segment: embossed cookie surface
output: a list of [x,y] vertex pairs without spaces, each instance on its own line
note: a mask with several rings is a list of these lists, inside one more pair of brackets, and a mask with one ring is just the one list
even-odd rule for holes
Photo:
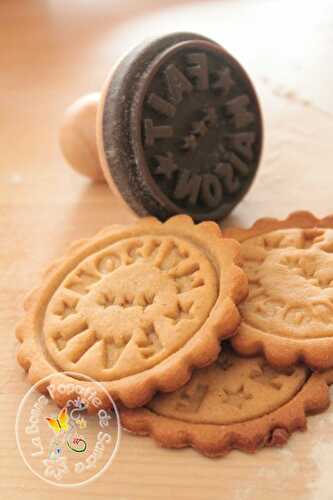
[[124,427],[134,433],[153,436],[163,446],[176,448],[192,446],[208,456],[224,455],[233,448],[251,452],[263,446],[280,446],[286,442],[293,431],[306,429],[306,412],[312,413],[324,410],[329,405],[329,396],[327,384],[332,381],[323,374],[311,374],[310,370],[302,364],[280,371],[271,368],[263,357],[243,358],[225,347],[217,361],[210,366],[194,372],[191,380],[184,386],[171,394],[157,394],[146,407],[134,410],[121,409],[121,417]]
[[55,292],[46,310],[44,326],[46,348],[52,357],[62,369],[82,372],[102,380],[111,380],[142,371],[156,364],[178,349],[195,334],[206,320],[217,298],[218,288],[217,277],[211,262],[203,257],[196,246],[179,238],[164,236],[156,237],[145,235],[115,243],[85,259],[68,275]]
[[251,82],[240,64],[218,44],[198,35],[186,33],[175,33],[143,44],[129,54],[117,67],[103,93],[99,124],[101,130],[100,151],[107,177],[110,171],[113,181],[131,207],[140,214],[153,214],[163,219],[177,213],[188,213],[196,220],[219,219],[227,215],[246,193],[252,182],[259,163],[262,141],[262,125],[259,104]]
[[188,384],[172,394],[163,394],[155,397],[148,407],[158,414],[190,422],[210,424],[230,424],[244,421],[262,416],[275,410],[291,399],[305,383],[308,373],[306,368],[300,366],[289,369],[288,373],[278,372],[271,368],[263,358],[242,358],[230,352],[223,352],[216,363],[195,373]]
[[270,362],[278,366],[293,364],[299,359],[303,359],[313,368],[330,368],[333,364],[333,230],[330,226],[330,220],[319,221],[309,214],[297,213],[285,221],[261,220],[249,230],[229,230],[225,232],[236,237],[242,242],[241,249],[243,260],[243,267],[249,279],[249,295],[241,306],[242,323],[239,329],[239,335],[234,343],[235,348],[245,354],[252,354],[263,350]]
[[[113,396],[131,405],[147,400],[157,387],[174,388],[185,382],[189,372],[189,362],[201,366],[214,359],[218,352],[217,338],[232,335],[239,321],[239,315],[234,303],[239,301],[247,292],[246,275],[233,263],[238,251],[237,242],[223,239],[217,226],[209,222],[195,227],[189,217],[179,216],[163,224],[153,219],[146,219],[133,226],[115,226],[104,231],[99,235],[78,245],[49,272],[44,285],[29,300],[27,317],[18,330],[18,336],[24,342],[18,358],[24,366],[31,365],[31,370],[39,372],[68,371],[82,373],[100,381],[106,381]],[[161,365],[166,359],[169,364],[162,369]],[[160,372],[162,381],[158,379]]]
[[333,229],[315,229],[282,229],[249,239],[242,244],[242,254],[244,261],[244,269],[248,276],[250,289],[249,295],[241,308],[244,324],[248,324],[270,334],[286,336],[299,339],[333,336]]

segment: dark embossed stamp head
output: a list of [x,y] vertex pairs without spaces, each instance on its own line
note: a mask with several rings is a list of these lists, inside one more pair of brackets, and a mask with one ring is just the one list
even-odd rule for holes
[[105,170],[110,173],[116,186],[129,205],[140,215],[149,213],[163,219],[178,213],[187,213],[197,220],[224,218],[244,196],[252,183],[260,160],[262,145],[262,120],[258,101],[251,81],[239,63],[219,45],[201,36],[187,33],[176,33],[142,44],[127,55],[117,67],[105,88],[102,101],[99,124],[102,138],[100,146]]

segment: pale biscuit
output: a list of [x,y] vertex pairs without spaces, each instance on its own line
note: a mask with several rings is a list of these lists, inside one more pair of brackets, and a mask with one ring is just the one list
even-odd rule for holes
[[328,383],[332,383],[332,371],[325,374],[311,374],[310,370],[302,364],[281,372],[270,367],[263,357],[243,358],[224,347],[217,361],[209,367],[196,371],[189,382],[172,394],[158,394],[146,407],[132,410],[121,408],[121,418],[123,426],[128,430],[141,435],[151,435],[162,446],[176,448],[191,446],[206,455],[212,457],[224,455],[233,449],[253,452],[264,446],[281,446],[286,442],[293,431],[306,429],[306,414],[322,411],[328,407],[329,403]]
[[223,234],[241,241],[241,252],[243,260],[243,268],[249,279],[249,295],[241,306],[242,322],[232,346],[243,355],[253,355],[262,352],[273,366],[281,367],[290,366],[301,360],[314,369],[326,369],[333,366],[333,216],[320,220],[306,212],[298,212],[290,215],[285,221],[269,219],[260,219],[249,229],[226,229]]
[[247,280],[245,274],[236,264],[239,252],[239,243],[221,237],[221,231],[215,223],[207,222],[195,226],[189,216],[175,216],[163,224],[152,218],[143,219],[133,226],[111,226],[90,239],[75,243],[64,257],[49,268],[41,287],[32,294],[26,303],[26,316],[17,329],[18,338],[23,343],[18,355],[19,362],[28,370],[31,381],[35,381],[47,375],[64,371],[82,373],[102,382],[113,397],[131,407],[143,404],[151,398],[157,389],[165,391],[175,390],[188,380],[193,367],[201,367],[213,362],[220,351],[219,339],[231,336],[239,324],[240,319],[236,304],[247,294]]

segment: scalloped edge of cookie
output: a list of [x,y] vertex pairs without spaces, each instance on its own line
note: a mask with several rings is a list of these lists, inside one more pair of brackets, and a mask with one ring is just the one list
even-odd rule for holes
[[[304,339],[300,340],[280,336],[269,335],[247,325],[247,333],[242,332],[241,325],[236,336],[231,340],[233,348],[239,353],[245,355],[251,355],[263,354],[271,365],[278,368],[288,367],[299,362],[303,362],[314,370],[324,370],[333,367],[333,339],[321,338]],[[333,228],[333,215],[319,219],[311,213],[307,211],[297,211],[290,214],[286,219],[282,220],[271,218],[262,218],[257,220],[250,228],[244,229],[239,227],[231,228],[227,228],[222,231],[223,236],[229,238],[233,238],[241,243],[249,239],[274,230],[295,228],[310,229],[315,227],[324,228]]]
[[246,333],[242,331],[242,323],[236,334],[231,340],[232,347],[240,354],[246,356],[253,356],[261,354],[265,357],[270,365],[276,368],[286,368],[302,362],[314,370],[322,371],[333,367],[333,340],[323,338],[313,339],[296,340],[291,338],[267,334],[246,324],[247,329]]
[[316,373],[311,375],[302,388],[291,400],[269,414],[247,421],[228,425],[202,424],[192,423],[161,416],[146,408],[130,409],[120,408],[120,416],[123,427],[130,432],[142,436],[150,436],[161,446],[167,448],[181,448],[192,447],[206,456],[211,458],[223,456],[236,449],[249,453],[253,453],[266,446],[281,446],[285,444],[293,432],[300,430],[306,430],[307,420],[307,415],[319,413],[327,409],[330,403],[328,384],[333,383],[333,370],[328,375]]
[[300,211],[295,211],[289,214],[286,219],[280,219],[267,217],[259,218],[250,228],[233,227],[222,229],[222,233],[223,237],[236,239],[237,241],[242,242],[250,238],[257,236],[266,232],[281,229],[302,228],[306,229],[315,227],[328,228],[333,228],[333,214],[320,219],[310,212],[308,211],[298,210]]
[[[240,248],[239,243],[234,240],[223,238],[219,226],[213,222],[202,222],[196,225],[189,216],[179,215],[169,219],[163,223],[152,217],[142,218],[132,225],[113,225],[103,229],[91,238],[73,242],[61,258],[54,261],[44,272],[42,285],[32,290],[24,302],[25,316],[17,326],[16,335],[21,344],[17,356],[18,361],[27,372],[29,380],[34,384],[47,375],[54,374],[55,378],[61,372],[47,359],[38,340],[36,317],[39,304],[45,300],[45,295],[60,273],[67,274],[66,266],[69,260],[78,262],[88,255],[90,249],[99,247],[100,242],[114,235],[119,231],[131,231],[131,228],[158,228],[162,226],[170,227],[179,236],[190,229],[192,238],[202,241],[208,247],[207,241],[214,240],[224,247],[224,256],[225,262],[220,271],[225,283],[224,296],[220,303],[215,305],[205,325],[177,351],[157,365],[148,370],[118,380],[101,383],[115,401],[120,402],[131,408],[144,405],[151,399],[157,391],[170,392],[179,388],[189,380],[193,369],[203,367],[215,361],[221,349],[220,341],[235,334],[240,322],[240,315],[237,308],[237,303],[244,299],[248,292],[248,285],[245,273],[238,267]],[[54,399],[60,406],[64,404],[64,397],[59,394]],[[80,381],[85,387],[90,383]],[[65,378],[69,381],[75,380],[70,377]]]

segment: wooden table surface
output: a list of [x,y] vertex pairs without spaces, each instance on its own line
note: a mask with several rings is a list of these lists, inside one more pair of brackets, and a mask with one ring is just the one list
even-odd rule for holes
[[241,61],[252,77],[262,103],[265,125],[265,146],[260,172],[249,194],[226,223],[250,224],[258,217],[269,215],[283,217],[295,209],[309,209],[319,216],[332,212],[333,108],[333,4],[332,0],[310,1],[266,1],[254,0],[211,2],[161,2],[162,10],[156,0],[89,1],[43,0],[2,0],[0,4],[0,152],[0,261],[1,265],[0,316],[1,353],[0,358],[0,496],[3,500],[20,498],[28,500],[70,498],[74,494],[86,499],[97,498],[122,500],[177,499],[275,500],[279,499],[328,500],[333,498],[331,475],[333,460],[333,409],[309,419],[308,432],[295,434],[283,450],[266,449],[253,456],[235,451],[225,458],[210,460],[190,449],[175,451],[161,449],[148,438],[135,437],[124,433],[119,452],[109,471],[95,482],[77,491],[60,490],[35,478],[21,460],[15,443],[14,430],[15,417],[19,402],[29,386],[15,358],[17,343],[14,336],[14,327],[22,312],[22,300],[25,293],[39,281],[41,269],[52,259],[61,254],[71,240],[91,235],[105,225],[115,222],[130,222],[134,217],[112,195],[105,184],[93,185],[66,167],[57,144],[57,134],[64,108],[80,95],[99,89],[112,63],[122,51],[147,35],[179,30],[196,31],[216,39]]

